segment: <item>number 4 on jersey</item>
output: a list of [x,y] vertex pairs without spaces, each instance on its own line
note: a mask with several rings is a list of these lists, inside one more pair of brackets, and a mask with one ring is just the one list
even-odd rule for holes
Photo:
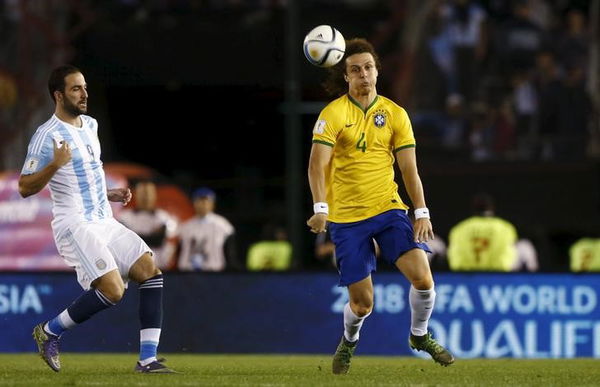
[[366,143],[365,136],[365,132],[361,133],[361,136],[358,141],[355,148],[360,150],[364,153],[366,150],[367,145]]

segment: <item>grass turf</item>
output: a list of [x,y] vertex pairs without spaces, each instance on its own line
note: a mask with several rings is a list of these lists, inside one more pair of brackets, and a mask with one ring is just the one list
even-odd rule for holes
[[65,353],[61,356],[62,370],[58,373],[52,372],[37,354],[0,354],[0,386],[62,386],[225,386],[352,386],[465,385],[488,386],[596,386],[600,384],[600,360],[594,359],[544,360],[497,359],[493,360],[481,359],[459,360],[452,366],[445,368],[426,360],[415,358],[391,357],[355,356],[349,375],[331,375],[331,356],[293,355],[230,355],[174,354],[166,355],[168,365],[181,373],[166,375],[143,375],[132,372],[137,358],[132,354],[95,354]]

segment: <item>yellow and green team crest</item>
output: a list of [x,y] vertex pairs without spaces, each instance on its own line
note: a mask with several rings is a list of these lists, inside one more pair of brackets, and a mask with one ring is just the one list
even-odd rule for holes
[[384,127],[387,121],[387,113],[385,110],[379,109],[380,110],[376,110],[373,114],[373,122],[376,127],[380,128]]

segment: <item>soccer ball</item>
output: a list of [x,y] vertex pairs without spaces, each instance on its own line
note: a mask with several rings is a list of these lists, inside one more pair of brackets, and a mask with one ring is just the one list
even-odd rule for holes
[[346,46],[344,36],[336,29],[329,25],[320,25],[311,30],[305,37],[303,44],[304,53],[308,61],[312,64],[321,67],[330,67],[335,65],[343,58]]

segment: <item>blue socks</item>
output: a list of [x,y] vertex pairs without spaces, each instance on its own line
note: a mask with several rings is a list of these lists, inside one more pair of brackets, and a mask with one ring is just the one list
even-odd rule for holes
[[[139,284],[140,348],[140,364],[145,365],[156,360],[157,349],[160,338],[163,315],[162,297],[163,289],[163,275],[159,274]],[[114,304],[97,289],[90,289],[77,298],[70,306],[46,324],[44,328],[48,333],[59,336],[65,331],[87,320],[95,314],[114,305]]]
[[65,331],[87,320],[95,314],[114,305],[114,304],[97,289],[90,289],[84,293],[72,303],[69,307],[47,323],[44,328],[49,333],[59,336]]
[[159,274],[145,281],[139,285],[139,298],[140,338],[140,364],[145,365],[156,360],[157,349],[159,342],[161,332],[163,313],[162,308],[163,274]]

